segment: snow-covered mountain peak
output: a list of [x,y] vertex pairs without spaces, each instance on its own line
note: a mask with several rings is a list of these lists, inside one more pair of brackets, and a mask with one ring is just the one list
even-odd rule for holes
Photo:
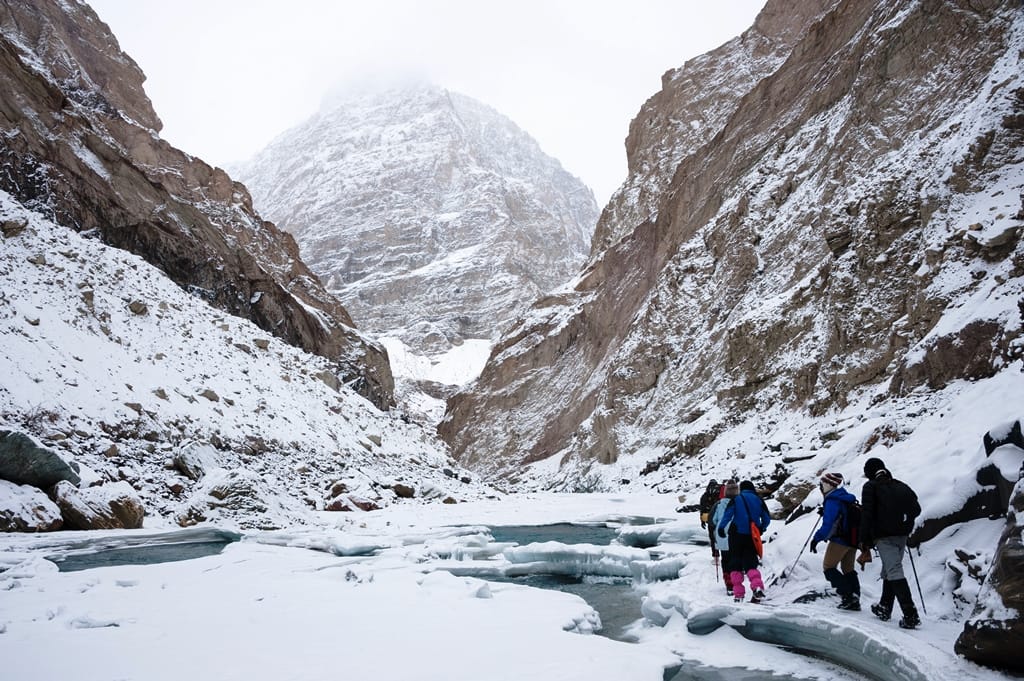
[[489,339],[539,295],[569,279],[584,259],[598,212],[591,191],[542,151],[536,141],[507,118],[480,102],[429,84],[418,82],[360,89],[333,98],[313,118],[285,133],[236,172],[251,190],[258,208],[297,238],[303,256],[327,287],[343,301],[361,330],[396,337],[421,354],[438,354],[468,338]]

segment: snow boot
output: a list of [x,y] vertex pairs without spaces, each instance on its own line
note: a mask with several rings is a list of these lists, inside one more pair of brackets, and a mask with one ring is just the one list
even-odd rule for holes
[[859,578],[855,570],[844,575],[847,582],[848,590],[851,596],[855,598],[859,601],[861,592]]
[[760,603],[765,599],[765,595],[762,589],[754,589],[752,594],[751,603]]
[[916,615],[906,615],[898,621],[899,628],[908,629],[917,629],[921,623],[920,618]]
[[861,610],[860,602],[858,596],[853,594],[848,594],[842,598],[841,602],[838,604],[837,608],[842,610],[857,611]]
[[899,603],[903,616],[899,622],[900,627],[906,629],[916,629],[921,623],[917,610],[913,601],[912,594],[906,578],[898,580],[893,580],[891,583],[896,599]]
[[841,597],[845,598],[848,593],[848,581],[838,568],[834,567],[824,570],[824,575],[830,584]]
[[895,597],[895,592],[891,580],[883,580],[882,592],[879,603],[873,604],[871,608],[872,613],[882,621],[887,621],[891,618]]

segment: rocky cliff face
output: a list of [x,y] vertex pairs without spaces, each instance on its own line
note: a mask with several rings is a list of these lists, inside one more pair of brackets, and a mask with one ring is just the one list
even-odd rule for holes
[[541,294],[567,281],[584,261],[598,213],[592,192],[542,152],[535,141],[502,115],[472,99],[431,86],[421,85],[343,96],[308,121],[283,135],[236,172],[251,190],[261,211],[295,236],[306,261],[351,312],[362,330],[398,337],[419,354],[438,354],[468,338],[489,339]]
[[249,319],[285,341],[332,360],[336,373],[383,409],[392,402],[393,382],[385,350],[358,333],[347,313],[303,263],[293,240],[254,212],[247,190],[220,171],[166,144],[158,135],[161,124],[142,88],[144,76],[135,63],[120,51],[116,39],[88,6],[79,2],[2,0],[0,8],[0,187],[23,205],[68,227],[100,236],[106,243],[139,254],[183,287],[229,313]]
[[[524,465],[551,457],[546,484],[573,488],[582,473],[610,464],[634,478],[702,455],[750,415],[782,410],[817,417],[856,401],[891,406],[959,380],[992,376],[1020,356],[1024,207],[1024,85],[1021,80],[1024,19],[1018,2],[947,0],[881,3],[868,0],[769,2],[753,27],[736,40],[665,75],[662,91],[645,103],[627,138],[631,175],[601,216],[588,265],[572,284],[535,304],[529,316],[498,343],[478,383],[452,399],[441,432],[464,463],[513,482],[527,477]],[[749,441],[776,437],[769,432],[743,435]]]

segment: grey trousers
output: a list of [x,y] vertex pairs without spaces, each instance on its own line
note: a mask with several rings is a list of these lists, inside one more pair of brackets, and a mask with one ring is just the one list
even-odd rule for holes
[[875,543],[881,562],[881,574],[883,579],[893,581],[905,579],[902,562],[907,543],[907,536],[893,536],[877,539]]

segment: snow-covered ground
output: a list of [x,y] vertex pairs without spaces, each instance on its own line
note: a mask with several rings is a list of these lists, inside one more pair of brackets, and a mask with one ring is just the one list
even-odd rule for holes
[[477,378],[486,362],[492,346],[491,341],[482,339],[468,339],[444,353],[436,356],[426,356],[415,353],[399,339],[386,336],[379,339],[388,351],[394,376],[420,381],[430,381],[446,384],[460,386]]
[[[717,668],[759,670],[748,678],[771,678],[768,671],[800,679],[867,678],[831,663],[744,638],[740,632],[757,623],[794,638],[791,644],[834,643],[836,655],[852,649],[867,665],[884,665],[894,679],[1005,679],[953,656],[952,645],[961,628],[942,563],[951,547],[991,550],[1003,521],[975,521],[925,546],[916,561],[928,609],[921,630],[906,632],[869,614],[837,611],[834,597],[796,606],[793,597],[824,586],[818,556],[804,552],[787,582],[769,589],[770,605],[732,604],[717,581],[696,515],[677,516],[673,495],[525,495],[454,505],[401,505],[333,521],[332,526],[247,535],[217,555],[186,561],[143,566],[122,566],[61,573],[49,559],[79,547],[84,533],[1,536],[0,546],[0,651],[5,679],[153,680],[181,678],[259,680],[349,678],[491,681],[508,679],[659,680],[683,659]],[[583,600],[570,594],[450,573],[447,569],[503,571],[513,564],[506,554],[542,573],[555,560],[577,564],[583,572],[599,573],[629,554],[637,577],[650,565],[671,560],[679,578],[635,585],[646,595],[630,644],[592,634],[600,619]],[[630,517],[668,521],[639,533],[661,537],[655,549],[537,544],[510,551],[508,545],[492,545],[485,526],[607,521],[617,524]],[[764,572],[775,576],[794,562],[813,521],[810,516],[773,535],[766,551]],[[707,635],[689,634],[687,622],[715,620],[728,624]],[[862,575],[867,603],[878,594],[876,561]],[[146,531],[89,534],[110,544]],[[607,561],[593,561],[594,551],[606,553]]]
[[481,373],[491,351],[492,341],[483,339],[467,339],[443,353],[431,356],[418,354],[396,336],[383,336],[378,340],[387,349],[395,381],[395,396],[400,408],[424,423],[434,426],[443,418],[446,406],[446,400],[423,391],[423,385],[433,383],[446,388],[460,387],[475,380]]
[[204,505],[207,494],[166,462],[193,443],[213,446],[217,459],[212,467],[244,471],[268,507],[265,513],[233,513],[229,508],[202,510],[211,522],[246,521],[248,527],[283,527],[302,522],[310,510],[322,507],[339,481],[348,493],[385,505],[396,498],[391,489],[398,482],[415,485],[417,496],[478,495],[432,431],[408,422],[399,411],[382,412],[339,381],[333,363],[282,342],[248,321],[224,313],[178,287],[153,266],[138,257],[53,223],[0,192],[0,221],[24,225],[22,232],[0,240],[0,275],[6,283],[0,291],[0,429],[24,431],[80,466],[86,484],[129,481],[142,496],[147,512],[146,527],[156,527],[197,502]]

